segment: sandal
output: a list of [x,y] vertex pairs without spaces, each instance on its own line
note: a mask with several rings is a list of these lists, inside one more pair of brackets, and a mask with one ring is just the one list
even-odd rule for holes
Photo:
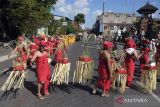
[[96,94],[96,90],[95,88],[92,92],[93,96],[94,95]]
[[126,86],[124,87],[127,89],[130,87]]
[[44,98],[41,94],[37,94],[38,99],[43,100]]
[[51,94],[47,93],[49,92],[45,93],[46,96],[47,94],[47,96]]
[[108,97],[110,95],[107,93],[103,92],[101,95],[101,97]]

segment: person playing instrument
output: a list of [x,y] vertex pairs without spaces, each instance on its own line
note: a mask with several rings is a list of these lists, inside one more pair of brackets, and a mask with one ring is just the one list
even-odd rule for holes
[[129,88],[130,87],[133,80],[134,74],[134,65],[135,59],[139,59],[143,54],[143,52],[138,55],[137,51],[136,50],[136,46],[134,40],[133,40],[131,35],[127,32],[125,32],[126,37],[125,40],[125,46],[124,47],[126,54],[125,63],[128,77],[127,75],[127,81],[126,88]]
[[44,99],[41,94],[41,88],[42,84],[44,84],[43,89],[45,95],[49,95],[48,89],[50,78],[50,69],[48,61],[48,56],[47,52],[45,52],[44,46],[40,45],[38,50],[35,54],[31,61],[34,62],[32,61],[36,60],[36,71],[38,83],[38,91],[37,95],[39,99]]
[[[111,56],[113,45],[113,43],[108,41],[105,41],[103,44],[103,50],[100,52],[99,57],[98,73],[98,81],[97,85],[101,88],[102,88],[103,92],[102,92],[101,96],[108,96],[108,92],[110,88],[110,81],[112,77],[112,60]],[[93,91],[93,94],[96,94],[96,87],[98,86],[96,86]]]

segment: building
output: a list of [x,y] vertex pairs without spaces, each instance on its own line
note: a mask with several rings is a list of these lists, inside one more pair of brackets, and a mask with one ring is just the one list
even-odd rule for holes
[[140,24],[139,22],[138,28],[139,29],[137,29],[140,34],[144,36],[146,37],[144,38],[150,39],[157,38],[157,27],[158,29],[157,23],[158,25],[157,21],[158,21],[157,19],[153,19],[152,17],[152,13],[153,15],[158,9],[158,8],[152,5],[148,2],[146,4],[136,11],[141,15],[141,20],[139,20]]
[[153,23],[157,29],[155,30],[160,31],[160,19],[159,18],[155,18],[153,21]]
[[119,29],[123,29],[125,27],[127,28],[128,26],[132,26],[133,24],[139,17],[134,14],[123,13],[103,12],[105,13],[97,17],[95,24],[93,26],[93,32],[97,34],[101,33],[108,34],[114,32],[115,32]]
[[61,20],[62,19],[67,22],[72,22],[72,20],[67,17],[58,15],[54,15],[54,20]]

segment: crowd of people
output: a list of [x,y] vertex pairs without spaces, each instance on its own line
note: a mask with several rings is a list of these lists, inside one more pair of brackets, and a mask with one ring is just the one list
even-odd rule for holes
[[[140,62],[139,66],[140,80],[140,86],[144,92],[150,93],[154,90],[156,90],[156,87],[157,75],[159,75],[160,69],[160,42],[158,38],[157,40],[153,39],[151,40],[144,38],[141,41],[141,45],[138,47],[135,42],[133,38],[133,34],[136,32],[132,29],[134,28],[130,28],[127,32],[127,29],[124,33],[125,39],[123,43],[124,43],[124,45],[122,53],[118,53],[120,54],[117,56],[122,56],[124,59],[119,62],[120,59],[113,55],[114,44],[114,42],[112,41],[107,41],[101,37],[100,38],[100,43],[102,44],[103,48],[100,53],[99,56],[98,76],[98,81],[93,91],[93,94],[97,93],[96,92],[96,88],[97,86],[101,87],[103,91],[101,96],[108,96],[108,92],[112,83],[116,78],[115,74],[114,76],[115,71],[117,75],[122,76],[120,75],[121,73],[124,77],[125,74],[128,76],[124,79],[126,79],[125,86],[126,89],[131,87],[134,78],[135,66],[135,61],[139,61]],[[121,49],[116,48],[114,51],[120,51]],[[118,67],[117,65],[116,69],[114,63],[117,63]],[[123,57],[123,51],[125,55]],[[121,84],[122,86],[122,82],[121,81]],[[124,80],[119,80],[122,81],[123,81]]]
[[68,45],[70,45],[74,43],[75,41],[75,36],[68,36],[70,35],[64,36],[53,36],[55,37],[42,35],[40,36],[32,36],[30,40],[29,41],[25,40],[25,37],[23,36],[18,36],[17,40],[17,44],[15,48],[8,56],[9,58],[11,54],[17,53],[17,56],[14,61],[13,67],[13,71],[17,71],[21,72],[26,70],[28,67],[32,67],[32,65],[36,65],[36,69],[37,83],[38,81],[37,87],[38,91],[37,95],[39,99],[44,99],[44,98],[41,93],[41,89],[43,84],[43,91],[44,95],[49,95],[48,88],[48,87],[50,83],[50,68],[49,64],[52,61],[53,64],[59,63],[63,63],[65,58],[66,61],[67,56],[65,55],[65,51],[66,53],[68,49]]
[[[109,91],[111,86],[113,86],[113,82],[116,78],[115,73],[120,76],[124,74],[126,77],[123,83],[126,89],[131,87],[134,78],[135,66],[135,61],[139,61],[140,62],[139,69],[140,67],[139,72],[141,76],[140,79],[141,86],[148,92],[153,92],[151,91],[156,90],[156,82],[157,77],[160,73],[160,41],[152,39],[152,40],[145,39],[145,38],[141,40],[141,45],[137,48],[137,47],[133,39],[133,36],[134,30],[130,29],[130,30],[124,32],[125,37],[123,49],[119,49],[113,50],[115,45],[113,41],[108,41],[106,40],[102,37],[95,37],[95,34],[94,36],[95,40],[98,40],[102,46],[104,48],[99,51],[98,77],[97,84],[95,84],[95,86],[93,90],[93,94],[96,94],[96,88],[100,87],[103,90],[101,96],[108,96]],[[67,57],[65,54],[67,52],[68,48],[68,44],[73,44],[75,41],[75,37],[70,37],[69,42],[65,42],[68,37],[62,36],[54,36],[56,37],[41,35],[39,36],[32,36],[30,40],[31,41],[26,42],[25,38],[22,36],[18,36],[17,40],[18,40],[17,44],[15,48],[11,53],[9,56],[13,54],[15,52],[17,52],[17,56],[15,60],[14,59],[13,71],[22,71],[27,69],[27,67],[31,67],[32,65],[36,65],[37,87],[38,90],[37,95],[39,99],[44,99],[44,98],[41,93],[41,89],[43,84],[43,94],[45,95],[49,95],[48,88],[48,87],[50,83],[50,79],[51,75],[49,63],[51,62],[51,58],[54,63],[54,64],[59,63],[63,63],[65,62]],[[83,40],[84,42],[88,42],[87,34],[85,34]],[[112,54],[116,51],[118,52],[119,50],[123,50],[122,52],[117,55]],[[137,49],[141,49],[140,50],[139,53]]]

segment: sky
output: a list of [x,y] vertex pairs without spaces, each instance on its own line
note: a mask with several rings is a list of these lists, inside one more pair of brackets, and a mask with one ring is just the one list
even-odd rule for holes
[[92,28],[92,27],[96,20],[96,17],[102,13],[103,9],[103,2],[105,2],[104,11],[107,12],[125,13],[136,13],[138,16],[138,13],[136,12],[139,8],[143,6],[148,2],[153,5],[157,7],[159,9],[155,14],[154,12],[153,17],[158,18],[160,18],[160,0],[58,0],[57,4],[53,6],[55,7],[53,11],[50,11],[55,15],[65,16],[67,17],[73,20],[74,20],[74,16],[78,13],[82,13],[85,14],[85,22],[86,20],[85,27],[88,28]]

